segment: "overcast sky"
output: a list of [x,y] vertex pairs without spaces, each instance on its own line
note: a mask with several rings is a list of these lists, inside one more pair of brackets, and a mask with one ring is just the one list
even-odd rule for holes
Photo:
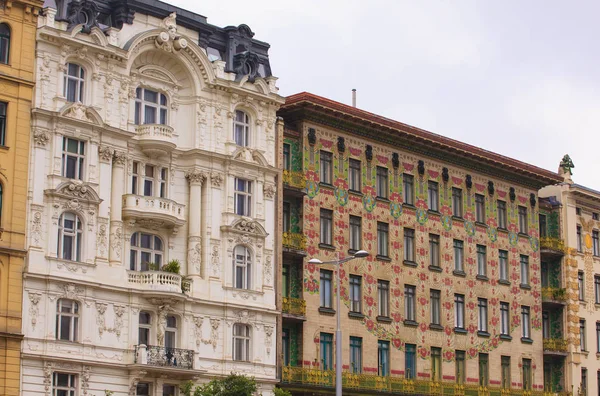
[[173,4],[206,16],[209,23],[220,26],[246,24],[256,33],[255,38],[270,43],[270,63],[283,96],[305,91],[350,104],[352,87],[357,89],[357,107],[375,113],[555,171],[563,155],[569,153],[575,165],[573,180],[577,183],[600,190],[600,133],[600,54],[598,42],[600,35],[600,1],[452,1],[304,0],[300,1],[272,0],[237,1],[168,0]]

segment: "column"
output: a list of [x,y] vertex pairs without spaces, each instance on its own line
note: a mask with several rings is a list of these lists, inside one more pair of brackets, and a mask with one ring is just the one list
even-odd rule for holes
[[188,276],[192,275],[201,276],[201,226],[201,213],[202,207],[201,198],[202,186],[206,178],[206,174],[198,170],[189,171],[185,175],[189,182],[190,188],[188,209],[189,207],[188,218],[188,244],[187,267],[187,272]]
[[122,201],[124,192],[125,176],[125,165],[127,162],[127,156],[126,152],[115,151],[113,158],[112,178],[111,189],[110,222],[109,255],[109,262],[111,266],[121,265],[122,259],[123,233],[122,210]]

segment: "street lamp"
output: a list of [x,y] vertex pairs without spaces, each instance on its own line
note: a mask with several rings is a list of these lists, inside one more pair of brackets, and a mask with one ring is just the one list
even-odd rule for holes
[[340,260],[338,251],[338,259],[333,261],[328,261],[324,262],[316,258],[311,259],[307,262],[314,265],[333,264],[337,266],[336,277],[336,317],[337,321],[336,338],[336,396],[342,396],[342,334],[340,320],[341,309],[340,306],[340,269],[342,264],[357,258],[364,258],[370,254],[364,250],[359,250],[351,256],[341,259]]

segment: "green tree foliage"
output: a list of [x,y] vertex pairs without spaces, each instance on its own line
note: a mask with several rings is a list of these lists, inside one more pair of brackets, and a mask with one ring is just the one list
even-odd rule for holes
[[185,396],[252,396],[257,390],[256,382],[254,378],[232,373],[232,374],[225,378],[212,380],[208,383],[202,386],[196,386],[194,389],[194,383],[191,381],[186,382],[181,388],[182,392]]
[[292,396],[292,394],[288,391],[281,388],[274,388],[274,390],[273,391],[275,396]]

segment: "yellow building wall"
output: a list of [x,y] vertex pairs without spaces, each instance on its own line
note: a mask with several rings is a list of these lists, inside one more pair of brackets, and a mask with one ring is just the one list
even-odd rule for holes
[[8,65],[0,64],[0,101],[8,103],[6,121],[6,139],[5,146],[0,146],[0,181],[2,185],[3,197],[0,224],[0,395],[19,395],[20,367],[22,300],[22,276],[25,252],[26,206],[30,135],[30,116],[35,72],[34,67],[37,16],[44,1],[15,1],[5,3],[4,8],[0,7],[0,23],[9,24],[11,31],[11,39]]

